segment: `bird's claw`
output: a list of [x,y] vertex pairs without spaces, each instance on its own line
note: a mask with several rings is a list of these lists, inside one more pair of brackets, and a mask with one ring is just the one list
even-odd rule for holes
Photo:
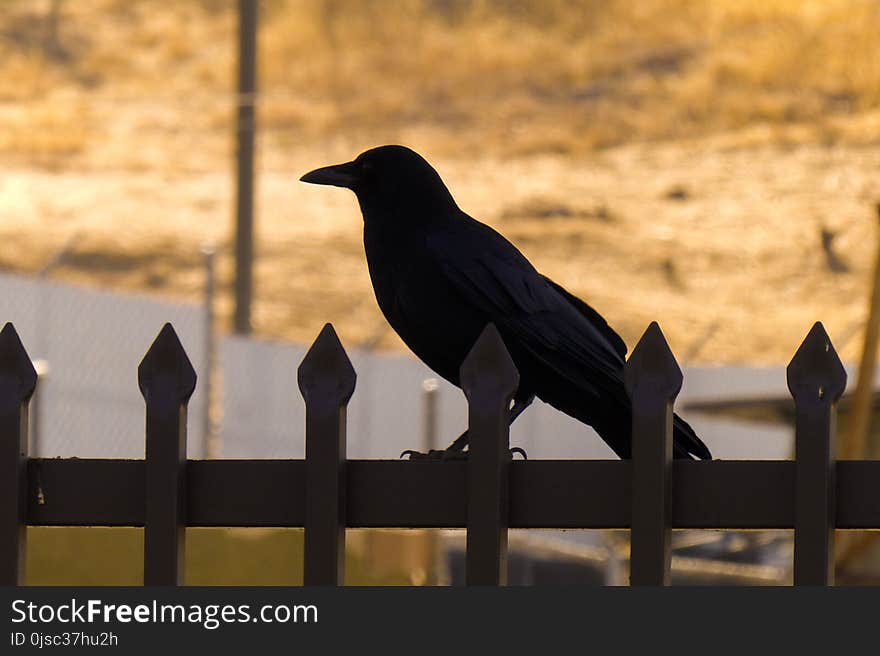
[[467,460],[467,452],[449,449],[443,450],[430,450],[426,453],[409,449],[402,452],[400,458],[403,459],[407,456],[409,456],[408,460],[413,461],[442,461]]
[[[462,461],[468,459],[468,452],[459,450],[448,449],[444,450],[430,450],[426,453],[408,449],[401,453],[400,458],[412,461]],[[528,459],[527,453],[521,447],[514,447],[508,450],[511,460],[515,454],[521,455],[524,460]]]
[[514,447],[509,449],[509,453],[512,460],[514,455],[518,453],[522,456],[523,460],[528,460],[528,456],[524,449],[520,447]]

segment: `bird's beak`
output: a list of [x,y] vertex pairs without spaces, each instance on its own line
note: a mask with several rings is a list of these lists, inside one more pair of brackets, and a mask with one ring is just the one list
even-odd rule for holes
[[334,165],[321,168],[314,170],[302,176],[300,180],[307,183],[326,185],[348,188],[353,188],[357,180],[357,174],[355,162],[348,162],[342,164]]

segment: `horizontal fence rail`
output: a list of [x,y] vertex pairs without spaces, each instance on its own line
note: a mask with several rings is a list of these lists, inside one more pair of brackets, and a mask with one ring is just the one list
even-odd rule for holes
[[331,325],[324,327],[299,369],[299,384],[307,407],[305,460],[186,460],[186,408],[197,378],[171,325],[165,325],[141,364],[137,378],[146,403],[146,460],[27,458],[27,404],[36,383],[30,360],[10,323],[0,335],[0,584],[17,585],[24,581],[25,526],[144,526],[144,582],[148,585],[181,585],[186,526],[305,527],[304,583],[336,586],[344,581],[345,527],[467,528],[466,582],[475,585],[500,585],[505,583],[508,528],[631,528],[631,583],[668,585],[670,565],[669,536],[672,528],[795,529],[795,584],[833,584],[834,528],[880,528],[880,461],[834,461],[835,407],[845,385],[845,373],[822,325],[815,324],[788,367],[788,383],[796,404],[796,459],[792,461],[672,461],[672,406],[681,384],[681,372],[656,322],[649,327],[626,364],[626,387],[633,404],[633,459],[629,461],[511,460],[507,412],[519,378],[498,330],[488,325],[462,365],[461,380],[469,405],[470,457],[455,461],[347,460],[345,408],[355,389],[356,374]]
[[[707,529],[793,529],[795,520],[795,461],[675,461],[672,466],[673,489],[670,518],[672,528]],[[630,462],[559,460],[513,461],[510,465],[508,528],[615,529],[630,528],[632,467]],[[396,460],[348,460],[346,482],[348,505],[344,525],[354,528],[463,528],[467,527],[467,462],[413,463]],[[304,527],[306,513],[305,460],[192,460],[187,463],[187,527]],[[27,524],[49,526],[144,526],[146,463],[140,460],[30,459]],[[839,461],[836,466],[836,527],[843,529],[880,528],[880,461]]]

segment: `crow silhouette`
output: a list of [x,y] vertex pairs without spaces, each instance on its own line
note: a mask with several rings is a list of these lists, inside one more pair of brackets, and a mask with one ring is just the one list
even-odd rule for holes
[[[377,302],[386,319],[412,351],[439,375],[458,387],[460,365],[489,321],[496,325],[521,376],[510,412],[511,424],[536,397],[584,423],[590,425],[621,459],[631,458],[631,404],[623,384],[626,345],[597,311],[550,279],[538,272],[519,250],[496,231],[461,211],[436,170],[420,155],[406,147],[390,145],[367,150],[351,162],[316,169],[301,177],[303,182],[348,188],[356,194],[364,220],[364,244],[369,271]],[[688,424],[677,415],[673,417],[675,458],[711,458],[710,452]],[[430,457],[451,458],[461,455],[467,443],[466,431],[446,450],[431,453]]]

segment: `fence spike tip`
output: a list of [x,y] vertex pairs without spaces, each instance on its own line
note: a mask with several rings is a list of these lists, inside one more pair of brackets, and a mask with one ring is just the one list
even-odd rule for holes
[[674,398],[680,390],[683,382],[683,374],[671,349],[657,321],[652,321],[633,350],[624,368],[624,384],[627,392],[631,398],[637,386],[649,386],[670,398]]
[[307,401],[312,394],[316,397],[330,394],[333,401],[342,404],[347,403],[353,394],[357,377],[353,366],[332,324],[326,323],[303,359],[298,369],[297,376],[300,390]]
[[157,383],[164,384],[170,377],[175,383],[173,389],[176,401],[182,403],[188,400],[194,391],[197,380],[197,375],[171,323],[165,323],[138,367],[138,383],[141,393],[146,399],[153,385]]
[[469,399],[471,393],[481,388],[505,395],[514,395],[519,385],[519,373],[499,332],[492,322],[485,327],[462,363],[460,369],[460,383],[465,394]]
[[0,331],[0,381],[5,382],[3,388],[14,390],[14,399],[16,403],[24,402],[32,396],[37,382],[37,372],[12,323],[8,321]]
[[792,358],[786,370],[788,388],[796,400],[813,398],[835,402],[842,396],[846,386],[847,375],[844,367],[822,323],[817,321],[813,326]]

